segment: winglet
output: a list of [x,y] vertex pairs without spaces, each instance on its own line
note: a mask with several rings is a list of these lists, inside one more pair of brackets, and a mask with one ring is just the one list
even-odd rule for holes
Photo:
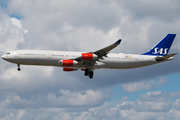
[[119,45],[121,41],[121,39],[120,39],[113,44],[115,45]]

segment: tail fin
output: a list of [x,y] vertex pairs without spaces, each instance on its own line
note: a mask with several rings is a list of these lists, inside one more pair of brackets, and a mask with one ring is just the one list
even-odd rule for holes
[[150,51],[143,54],[141,55],[149,55],[162,56],[166,56],[168,53],[173,42],[176,35],[177,34],[167,34],[162,40],[153,47]]

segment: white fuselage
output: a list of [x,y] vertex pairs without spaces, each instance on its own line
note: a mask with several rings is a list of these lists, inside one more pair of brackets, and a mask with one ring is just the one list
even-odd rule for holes
[[[9,62],[17,64],[28,65],[36,65],[53,66],[64,67],[60,62],[61,60],[72,59],[79,57],[80,57],[83,52],[78,52],[58,51],[52,51],[34,50],[19,50],[15,51],[12,51],[2,56],[3,59]],[[89,68],[94,69],[106,68],[115,69],[125,69],[141,67],[158,63],[155,59],[156,56],[143,55],[129,54],[121,54],[123,53],[117,54],[109,53],[107,56],[97,60],[94,64],[90,65],[89,64]],[[86,69],[86,67],[83,62],[80,62],[76,65],[71,66],[68,68],[81,69]],[[171,58],[162,61],[172,60],[173,59],[171,56]]]

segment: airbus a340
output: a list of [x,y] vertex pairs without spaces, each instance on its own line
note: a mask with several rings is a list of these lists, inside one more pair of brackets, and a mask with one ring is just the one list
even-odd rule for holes
[[121,39],[118,40],[118,41],[111,45],[102,49],[92,52],[81,52],[59,51],[55,51],[33,50],[20,50],[12,51],[8,52],[2,56],[2,60],[3,59],[9,62],[17,64],[18,67],[17,70],[20,71],[20,65],[35,65],[52,66],[63,67],[63,71],[75,71],[79,69],[83,70],[85,76],[89,76],[89,78],[93,78],[93,70],[98,69],[106,68],[109,69],[125,69],[136,68],[151,65],[162,62],[166,61],[173,60],[173,56],[177,54],[177,53],[168,54],[168,53],[176,35],[177,34],[168,34],[158,43],[149,51],[145,53],[139,55],[135,54],[125,54],[119,53],[121,54],[109,53],[109,51],[110,51],[119,45],[121,41]]

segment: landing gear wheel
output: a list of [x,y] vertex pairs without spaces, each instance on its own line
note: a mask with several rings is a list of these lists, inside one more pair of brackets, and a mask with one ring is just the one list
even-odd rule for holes
[[89,69],[86,69],[84,75],[87,76],[89,75]]
[[89,74],[89,78],[92,79],[93,77],[93,71],[90,71]]
[[18,68],[17,69],[19,72],[21,70],[20,65],[21,64],[17,64]]

